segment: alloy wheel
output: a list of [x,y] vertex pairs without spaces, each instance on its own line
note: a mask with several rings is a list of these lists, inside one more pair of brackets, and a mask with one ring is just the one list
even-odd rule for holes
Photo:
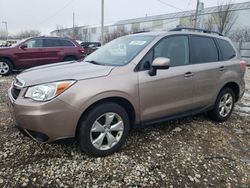
[[0,62],[0,74],[3,74],[1,75],[8,73],[9,69],[10,69],[8,64],[4,62]]
[[225,93],[221,98],[219,105],[219,113],[222,117],[226,117],[231,111],[233,106],[233,96],[229,93]]
[[91,129],[90,134],[91,142],[94,147],[99,150],[108,150],[114,147],[120,140],[123,134],[124,130],[124,123],[122,119],[117,113],[109,112],[102,115],[98,118],[96,120],[92,126]]

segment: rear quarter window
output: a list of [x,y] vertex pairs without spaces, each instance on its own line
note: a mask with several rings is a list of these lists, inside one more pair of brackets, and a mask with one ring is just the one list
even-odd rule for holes
[[75,46],[71,41],[67,40],[61,40],[61,46],[66,47],[74,47]]
[[218,44],[222,55],[222,60],[227,60],[231,59],[236,56],[236,53],[234,49],[231,44],[227,41],[222,39],[217,39]]

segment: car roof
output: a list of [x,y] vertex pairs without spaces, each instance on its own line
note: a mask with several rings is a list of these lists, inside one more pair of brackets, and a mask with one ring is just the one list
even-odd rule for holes
[[26,39],[40,38],[44,38],[47,39],[45,38],[50,39],[61,39],[74,40],[69,37],[63,37],[49,36],[38,36],[36,37],[30,37]]
[[133,34],[131,35],[140,36],[156,36],[154,37],[160,36],[177,35],[196,35],[206,37],[210,37],[222,39],[227,40],[229,40],[229,38],[215,33],[205,33],[197,31],[156,31],[154,32],[142,32]]

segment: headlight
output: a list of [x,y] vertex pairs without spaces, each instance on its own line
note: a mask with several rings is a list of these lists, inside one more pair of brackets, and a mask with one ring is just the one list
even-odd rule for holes
[[67,89],[77,81],[73,81],[71,80],[69,81],[62,81],[58,82],[50,83],[43,84],[30,87],[28,89],[26,92],[24,97],[34,99],[32,100],[39,101],[46,101],[50,100],[59,95]]

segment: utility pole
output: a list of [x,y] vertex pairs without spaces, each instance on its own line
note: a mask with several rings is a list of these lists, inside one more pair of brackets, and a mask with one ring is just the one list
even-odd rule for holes
[[199,0],[197,0],[196,10],[195,14],[194,23],[194,28],[198,27],[197,26],[198,13],[199,5],[200,4]]
[[75,40],[75,13],[73,11],[73,37]]
[[101,4],[101,43],[103,46],[104,42],[104,0],[100,0],[102,1]]
[[5,24],[6,34],[6,42],[8,39],[8,28],[7,21],[2,21],[3,24]]

